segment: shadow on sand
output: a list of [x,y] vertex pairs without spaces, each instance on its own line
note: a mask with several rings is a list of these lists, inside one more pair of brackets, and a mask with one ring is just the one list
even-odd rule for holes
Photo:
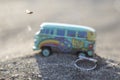
[[54,54],[48,57],[44,57],[38,53],[35,54],[36,61],[37,63],[42,76],[43,80],[119,80],[120,78],[120,64],[117,63],[111,60],[107,60],[97,55],[96,56],[95,58],[98,60],[98,65],[96,69],[91,71],[82,71],[78,69],[74,66],[74,62],[77,58],[77,56],[69,54]]

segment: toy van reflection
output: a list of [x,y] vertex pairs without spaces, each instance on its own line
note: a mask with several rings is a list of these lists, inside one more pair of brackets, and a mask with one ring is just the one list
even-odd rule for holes
[[96,33],[94,29],[89,27],[77,25],[64,24],[58,23],[44,23],[40,25],[40,30],[35,34],[34,39],[34,43],[33,50],[41,50],[41,54],[46,57],[52,54],[52,53],[58,51],[56,52],[68,53],[72,53],[84,56],[92,57],[94,55],[95,47],[95,43]]

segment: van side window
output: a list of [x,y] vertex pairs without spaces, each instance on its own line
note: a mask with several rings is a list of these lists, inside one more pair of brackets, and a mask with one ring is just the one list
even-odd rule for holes
[[63,29],[57,29],[57,35],[62,36],[66,35],[65,34],[65,30]]
[[67,32],[67,36],[71,37],[75,37],[76,35],[76,31],[72,30],[68,30]]
[[79,31],[78,33],[78,37],[81,38],[85,38],[87,35],[87,33],[82,31]]
[[54,29],[51,29],[51,30],[50,34],[54,34]]
[[49,29],[45,29],[45,34],[49,34],[50,29],[49,31]]

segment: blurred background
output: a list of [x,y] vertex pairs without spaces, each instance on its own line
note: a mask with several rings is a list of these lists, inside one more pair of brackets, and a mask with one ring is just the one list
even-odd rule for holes
[[[1,61],[27,55],[34,54],[32,50],[33,42],[33,37],[35,33],[39,30],[39,25],[44,22],[52,22],[65,23],[81,25],[89,26],[95,28],[97,32],[97,36],[96,53],[102,57],[115,60],[120,61],[120,34],[120,0],[0,0],[0,61]],[[32,13],[34,14],[26,14],[25,12],[27,9],[34,12]]]

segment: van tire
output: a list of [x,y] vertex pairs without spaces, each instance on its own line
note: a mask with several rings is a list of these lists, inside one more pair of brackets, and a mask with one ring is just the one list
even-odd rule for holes
[[82,56],[86,57],[86,54],[84,53],[79,53],[78,56]]
[[87,57],[87,54],[84,52],[77,52],[78,57],[81,56]]
[[51,49],[47,47],[43,47],[45,48],[42,48],[41,54],[45,57],[47,57],[51,55]]

